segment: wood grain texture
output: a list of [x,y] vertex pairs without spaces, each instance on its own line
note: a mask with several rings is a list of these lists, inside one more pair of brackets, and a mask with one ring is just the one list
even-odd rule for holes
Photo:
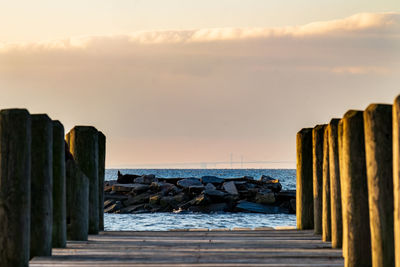
[[336,249],[330,249],[330,244],[322,242],[319,236],[314,235],[312,231],[284,230],[267,230],[263,231],[206,231],[134,232],[102,232],[98,235],[89,236],[89,242],[69,241],[66,249],[53,249],[53,257],[36,257],[30,263],[31,267],[44,266],[186,266],[316,266],[343,266],[343,260],[341,251]]

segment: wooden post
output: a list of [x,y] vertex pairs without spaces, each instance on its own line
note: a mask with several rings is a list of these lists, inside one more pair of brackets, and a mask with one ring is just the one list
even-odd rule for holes
[[99,171],[98,175],[99,179],[99,190],[98,194],[99,198],[99,229],[100,231],[104,231],[104,190],[105,168],[106,146],[106,139],[105,135],[101,132],[99,132],[98,135],[98,140],[99,154],[98,152],[99,159],[98,161]]
[[312,134],[313,136],[313,196],[314,200],[313,204],[314,210],[313,208],[314,216],[314,234],[322,234],[322,178],[323,146],[323,142],[324,132],[326,125],[317,125],[313,130]]
[[371,258],[370,233],[369,220],[368,193],[366,172],[365,149],[363,115],[363,111],[355,111],[351,110],[346,113],[343,118],[342,157],[342,161],[343,173],[341,182],[342,188],[342,207],[346,212],[346,219],[347,227],[345,239],[346,239],[345,266],[348,267],[371,266]]
[[89,183],[88,179],[79,168],[71,156],[70,153],[66,160],[66,171],[67,193],[67,240],[88,241],[89,209]]
[[400,95],[394,100],[393,111],[393,170],[394,204],[394,227],[395,255],[395,266],[400,267]]
[[66,248],[66,238],[67,233],[66,226],[66,180],[65,157],[65,149],[64,132],[64,128],[60,121],[53,121],[53,224],[52,247],[55,248]]
[[31,164],[31,227],[30,258],[37,256],[51,256],[52,246],[52,233],[53,211],[52,193],[53,187],[53,162],[52,158],[53,150],[53,127],[52,120],[45,114],[37,114],[31,116],[32,125]]
[[31,187],[31,120],[30,115],[26,109],[9,109],[0,111],[0,247],[0,262],[2,267],[28,267],[29,263],[30,233],[30,205],[31,199],[30,195]]
[[326,242],[331,241],[331,219],[330,186],[329,151],[329,127],[325,127],[324,133],[323,152],[323,174],[322,197],[322,240]]
[[345,207],[345,203],[344,205],[345,199],[343,198],[344,186],[344,181],[343,160],[343,120],[340,120],[338,126],[338,154],[339,158],[340,178],[340,186],[341,194],[342,200],[341,198],[342,210],[342,229],[343,233],[342,238],[342,254],[344,258],[346,258],[347,248],[346,244],[347,244],[348,229],[347,210],[343,207]]
[[364,121],[366,160],[368,185],[369,207],[369,213],[371,233],[372,262],[373,266],[394,266],[394,240],[393,217],[393,154],[392,149],[393,145],[392,140],[392,105],[372,104],[364,111]]
[[332,119],[329,125],[329,156],[330,178],[330,184],[331,188],[330,192],[331,198],[331,239],[333,248],[342,248],[342,237],[343,233],[342,228],[342,216],[341,193],[340,176],[338,140],[338,129],[339,119]]
[[297,178],[296,201],[297,228],[301,230],[308,229],[313,229],[314,216],[313,215],[313,171],[312,163],[313,165],[312,152],[312,128],[306,128],[297,133]]
[[88,126],[75,126],[70,132],[70,151],[75,161],[81,170],[89,179],[89,234],[98,234],[99,230],[99,198],[98,194],[99,186],[98,175],[99,171],[98,162],[98,131],[94,127]]

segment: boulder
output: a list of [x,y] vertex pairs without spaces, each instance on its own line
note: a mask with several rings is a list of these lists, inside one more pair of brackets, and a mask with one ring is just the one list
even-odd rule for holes
[[220,200],[224,199],[224,198],[226,195],[227,194],[223,192],[218,190],[212,189],[208,189],[204,190],[203,194],[210,197],[211,199],[216,200]]
[[160,198],[160,206],[163,207],[168,207],[172,209],[173,209],[177,208],[178,202],[173,198],[175,197],[169,196],[164,196]]
[[256,203],[263,204],[272,204],[276,202],[275,194],[270,190],[265,190],[258,193],[257,194],[255,198],[256,202]]
[[216,190],[216,187],[211,183],[207,183],[205,187],[204,188],[205,190],[209,189],[210,190]]
[[255,213],[274,214],[279,213],[281,212],[280,208],[275,206],[269,205],[264,205],[256,203],[245,201],[241,201],[236,205],[236,209],[239,211],[242,211]]
[[204,184],[209,184],[207,183],[216,184],[220,184],[224,183],[224,179],[222,178],[221,178],[214,176],[204,176],[201,178],[201,182]]
[[189,188],[189,192],[193,194],[197,194],[203,191],[204,189],[204,185],[193,185],[195,186],[190,186]]
[[122,214],[129,214],[139,210],[143,210],[144,206],[144,204],[140,204],[136,205],[132,205],[121,209],[120,212]]
[[106,200],[104,203],[104,209],[106,209],[112,205],[116,203],[116,200],[110,199],[111,200]]
[[178,192],[177,187],[174,185],[169,183],[163,182],[153,182],[150,187],[154,190],[156,191],[160,191],[165,195],[169,193],[170,192],[174,192],[172,193]]
[[177,183],[178,186],[182,188],[187,189],[190,187],[197,186],[203,186],[199,179],[195,178],[187,178],[185,179],[179,180]]
[[291,199],[290,202],[290,207],[289,212],[293,214],[297,213],[296,212],[296,199]]
[[110,205],[110,206],[103,211],[106,213],[113,213],[122,208],[122,205],[120,201],[116,201],[115,204]]
[[149,204],[154,205],[155,205],[159,204],[161,197],[160,195],[152,195],[154,196],[150,196],[149,200]]
[[188,201],[189,198],[188,197],[185,193],[181,193],[177,194],[173,196],[174,200],[178,203],[180,203]]
[[231,181],[229,182],[225,182],[223,185],[223,189],[228,193],[232,195],[238,195],[238,193],[237,189],[235,185],[235,182]]
[[105,201],[108,200],[116,200],[123,201],[128,199],[128,196],[126,195],[113,194],[109,193],[105,193],[104,195],[104,199]]
[[153,183],[153,182],[157,182],[158,180],[155,176],[154,174],[149,174],[151,175],[143,175],[135,179],[135,183],[147,184],[149,185]]
[[[114,184],[112,187],[112,191],[119,192],[129,192],[133,191],[138,188],[139,188],[143,189],[143,185],[142,184],[138,184],[134,183],[136,184]],[[148,185],[145,189],[143,190],[147,190],[148,189]]]
[[146,192],[141,194],[140,194],[136,196],[128,198],[128,199],[123,202],[124,206],[129,206],[137,204],[148,203],[150,195]]
[[138,175],[124,174],[126,175],[121,174],[119,170],[118,173],[117,183],[121,184],[125,184],[134,183],[134,180],[138,177],[139,177]]

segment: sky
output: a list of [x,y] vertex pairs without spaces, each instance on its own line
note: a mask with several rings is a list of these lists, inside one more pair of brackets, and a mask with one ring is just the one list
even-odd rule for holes
[[400,92],[400,1],[285,1],[188,0],[50,1],[0,1],[0,108],[25,107],[32,113],[48,113],[52,119],[59,119],[68,131],[75,125],[93,125],[107,135],[107,168],[140,167],[160,168],[219,167],[231,167],[230,161],[238,162],[232,167],[259,168],[295,168],[295,136],[299,129],[329,122],[331,118],[340,118],[349,109],[364,109],[371,103],[391,103]]

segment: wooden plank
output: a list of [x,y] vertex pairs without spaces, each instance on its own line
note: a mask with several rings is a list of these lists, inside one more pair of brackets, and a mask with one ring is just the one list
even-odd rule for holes
[[66,249],[53,249],[53,257],[37,257],[30,261],[30,266],[60,266],[64,267],[71,266],[77,267],[84,266],[212,266],[297,266],[343,266],[342,251],[337,249],[330,249],[330,243],[325,243],[320,240],[320,236],[313,235],[311,231],[283,230],[247,231],[215,232],[211,231],[195,232],[111,232],[103,232],[99,235],[89,236],[89,241],[69,241]]

